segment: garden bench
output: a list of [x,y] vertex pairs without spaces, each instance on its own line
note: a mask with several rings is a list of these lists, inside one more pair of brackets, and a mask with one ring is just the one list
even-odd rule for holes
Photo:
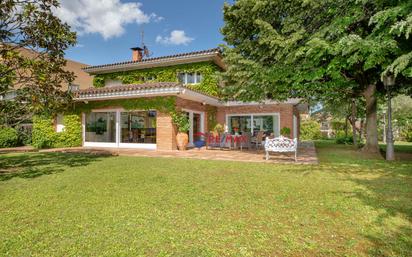
[[280,137],[269,139],[271,138],[267,138],[264,145],[265,149],[266,156],[266,160],[269,160],[269,153],[272,152],[292,152],[296,153],[294,158],[296,162],[297,158],[297,151],[298,143],[296,138],[294,139],[290,139],[286,137],[280,136]]

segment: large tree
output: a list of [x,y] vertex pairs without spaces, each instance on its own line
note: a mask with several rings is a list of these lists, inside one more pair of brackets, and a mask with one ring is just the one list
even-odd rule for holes
[[0,6],[0,95],[6,96],[10,91],[16,92],[17,97],[13,99],[0,101],[0,123],[12,126],[30,118],[31,114],[46,113],[54,113],[67,104],[69,99],[67,93],[62,89],[62,85],[72,81],[74,75],[64,69],[66,62],[64,58],[64,50],[76,43],[76,34],[70,31],[70,27],[55,16],[52,10],[60,5],[57,0],[1,0]]
[[305,97],[320,100],[340,99],[349,102],[363,97],[366,103],[367,140],[364,150],[371,152],[378,152],[377,119],[376,115],[377,97],[385,92],[381,79],[384,74],[393,73],[397,78],[397,85],[394,91],[404,91],[410,88],[412,73],[412,43],[410,38],[412,23],[411,15],[412,5],[411,1],[375,0],[293,0],[289,1],[275,0],[237,0],[232,5],[226,4],[224,8],[225,25],[221,30],[228,45],[225,49],[224,57],[229,69],[224,77],[226,83],[225,92],[231,97],[241,100],[259,100],[267,98],[283,100],[289,97]]

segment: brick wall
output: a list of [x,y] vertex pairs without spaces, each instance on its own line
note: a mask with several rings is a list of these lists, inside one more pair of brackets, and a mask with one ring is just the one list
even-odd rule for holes
[[[266,104],[264,105],[251,105],[239,106],[223,107],[219,107],[217,113],[217,121],[218,123],[226,125],[226,114],[239,114],[260,113],[280,113],[280,129],[287,127],[291,129],[291,137],[293,134],[293,114],[298,110],[291,104],[274,104],[270,105]],[[298,134],[299,132],[299,122],[298,124]]]
[[156,139],[157,149],[160,150],[173,150],[177,149],[176,142],[176,130],[174,126],[173,125],[172,120],[170,115],[166,113],[157,112],[157,123],[156,134],[157,132]]

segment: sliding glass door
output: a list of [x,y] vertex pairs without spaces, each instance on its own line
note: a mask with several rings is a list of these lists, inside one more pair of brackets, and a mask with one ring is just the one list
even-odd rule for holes
[[156,111],[128,111],[114,110],[112,111],[103,112],[97,111],[85,114],[84,115],[84,146],[103,147],[113,147],[136,148],[156,149],[156,139],[157,115]]
[[267,136],[271,135],[278,136],[280,135],[279,126],[279,115],[274,113],[275,114],[251,114],[227,115],[227,122],[228,132],[232,134],[238,133],[241,134],[246,133],[250,133],[255,136],[259,131],[263,131]]

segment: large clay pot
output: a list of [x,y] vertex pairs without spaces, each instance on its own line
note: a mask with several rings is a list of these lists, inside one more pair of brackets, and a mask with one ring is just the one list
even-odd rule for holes
[[179,132],[176,137],[178,149],[182,151],[185,150],[186,150],[186,148],[188,144],[189,140],[188,135],[187,133]]

